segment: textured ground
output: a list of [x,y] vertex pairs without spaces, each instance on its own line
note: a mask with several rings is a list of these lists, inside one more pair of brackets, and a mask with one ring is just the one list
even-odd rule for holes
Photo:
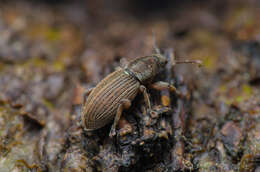
[[[146,0],[123,1],[117,0],[112,3],[104,0],[90,1],[13,1],[0,1],[0,166],[1,172],[18,171],[159,171],[239,171],[243,172],[260,171],[260,14],[260,4],[258,0],[240,1],[235,0],[221,1],[164,1]],[[111,124],[97,131],[88,133],[84,132],[80,126],[79,109],[84,89],[95,86],[98,82],[117,67],[121,58],[131,59],[140,56],[151,54],[153,45],[153,31],[156,36],[158,47],[165,52],[175,49],[177,59],[201,59],[205,65],[201,68],[186,64],[176,65],[173,69],[169,66],[155,79],[171,82],[186,96],[180,98],[172,93],[170,109],[162,106],[161,96],[169,93],[149,90],[153,108],[156,113],[147,112],[141,95],[138,95],[130,109],[124,113],[118,128],[117,136],[112,139],[108,137]]]

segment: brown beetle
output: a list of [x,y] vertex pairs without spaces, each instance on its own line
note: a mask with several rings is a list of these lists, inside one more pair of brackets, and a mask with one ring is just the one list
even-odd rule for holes
[[[151,83],[152,79],[164,68],[167,62],[167,58],[159,53],[148,56],[140,57],[135,59],[123,68],[119,68],[115,71],[103,79],[96,87],[91,89],[87,91],[84,97],[84,101],[82,107],[81,116],[82,124],[85,130],[89,131],[97,129],[102,127],[114,119],[114,123],[113,124],[109,135],[110,137],[115,135],[116,126],[122,114],[123,110],[128,108],[131,106],[131,102],[136,96],[138,92],[142,92],[144,96],[145,103],[149,110],[151,110],[151,107],[148,94],[145,85],[149,85],[153,88],[159,90],[169,89],[171,91],[178,93],[175,87],[166,82],[161,81],[153,83]],[[198,61],[185,61],[183,62],[176,62],[179,63],[201,63]],[[86,95],[88,97],[86,100]]]

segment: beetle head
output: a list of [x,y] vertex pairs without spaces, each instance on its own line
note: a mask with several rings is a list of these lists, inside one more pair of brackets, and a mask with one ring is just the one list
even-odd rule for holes
[[156,58],[159,69],[160,68],[166,67],[164,66],[167,64],[168,60],[166,57],[160,54],[153,54],[152,56]]

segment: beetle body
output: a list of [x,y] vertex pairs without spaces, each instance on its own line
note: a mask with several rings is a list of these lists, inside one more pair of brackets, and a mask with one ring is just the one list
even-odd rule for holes
[[154,54],[154,55],[137,58],[130,62],[126,67],[118,69],[106,77],[93,89],[85,102],[82,107],[81,118],[83,127],[87,130],[94,130],[102,127],[108,123],[113,120],[116,115],[122,100],[127,100],[132,101],[136,96],[140,89],[140,86],[150,83],[156,74],[166,65],[167,61],[165,57],[159,54]]

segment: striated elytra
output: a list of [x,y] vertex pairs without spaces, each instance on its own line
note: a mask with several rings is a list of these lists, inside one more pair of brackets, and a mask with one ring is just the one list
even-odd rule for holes
[[[164,68],[167,62],[167,58],[160,54],[153,54],[153,55],[142,57],[137,58],[130,62],[124,68],[119,68],[115,71],[107,76],[94,88],[87,91],[84,97],[81,113],[81,120],[84,129],[88,131],[97,129],[102,127],[114,119],[114,122],[111,128],[110,137],[114,136],[115,132],[116,126],[122,114],[123,110],[128,108],[131,106],[131,102],[136,96],[139,91],[143,93],[145,102],[148,109],[151,109],[149,98],[145,86],[151,85],[155,89],[161,90],[165,89],[169,89],[171,91],[177,91],[175,87],[165,82],[159,81],[160,82],[151,83],[152,79]],[[185,63],[189,63],[187,60]]]

